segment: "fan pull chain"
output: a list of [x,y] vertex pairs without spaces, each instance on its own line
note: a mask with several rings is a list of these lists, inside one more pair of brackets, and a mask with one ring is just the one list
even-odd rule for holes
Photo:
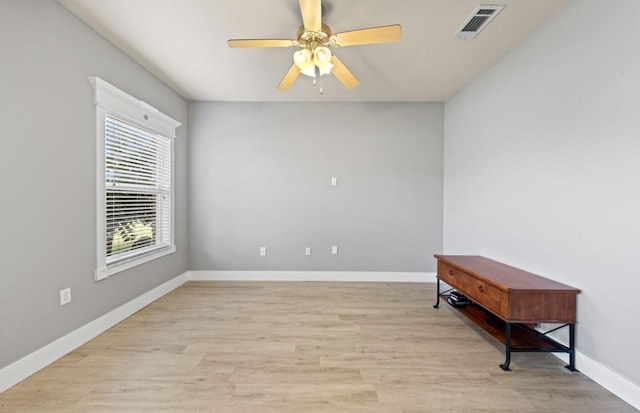
[[323,76],[321,76],[320,79],[320,93],[322,96],[323,92]]

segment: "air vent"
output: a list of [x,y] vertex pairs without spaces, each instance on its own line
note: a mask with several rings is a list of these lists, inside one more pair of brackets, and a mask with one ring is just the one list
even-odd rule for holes
[[504,7],[504,5],[480,5],[458,30],[454,35],[454,38],[466,40],[475,38],[487,25]]

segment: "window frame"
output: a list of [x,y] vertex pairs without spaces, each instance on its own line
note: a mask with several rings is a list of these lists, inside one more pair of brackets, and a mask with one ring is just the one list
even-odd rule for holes
[[[97,167],[96,182],[97,234],[96,238],[97,254],[97,264],[95,274],[96,281],[105,279],[115,274],[150,261],[175,252],[176,248],[174,239],[175,193],[175,181],[174,177],[175,163],[175,130],[181,123],[160,112],[155,108],[121,90],[98,77],[92,75],[89,80],[94,89],[94,102],[96,109],[96,163]],[[107,233],[106,223],[107,215],[105,175],[106,171],[105,124],[107,114],[108,115],[129,123],[150,133],[160,136],[169,140],[170,162],[170,191],[171,197],[169,218],[170,222],[169,245],[146,248],[137,253],[123,254],[121,259],[108,264],[106,255]]]

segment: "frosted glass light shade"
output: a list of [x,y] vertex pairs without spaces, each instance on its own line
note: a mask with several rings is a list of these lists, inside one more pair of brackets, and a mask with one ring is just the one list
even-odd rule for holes
[[298,68],[302,71],[310,67],[314,67],[314,62],[312,54],[309,49],[302,49],[294,53],[293,58],[294,62]]
[[315,49],[313,55],[314,62],[317,67],[322,68],[330,63],[332,55],[330,50],[326,47],[320,46]]

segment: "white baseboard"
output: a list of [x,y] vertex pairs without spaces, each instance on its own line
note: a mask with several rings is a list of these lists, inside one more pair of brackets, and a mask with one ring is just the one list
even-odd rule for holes
[[188,281],[188,271],[174,278],[85,325],[5,367],[0,370],[0,394],[31,375],[72,351],[133,314],[154,301]]
[[[576,350],[576,357],[575,361],[577,370],[608,390],[615,395],[640,411],[640,386],[605,366]],[[552,353],[568,365],[569,361],[568,353]]]
[[435,273],[425,272],[371,272],[317,271],[189,271],[189,280],[200,281],[326,281],[349,282],[436,282]]
[[[576,349],[575,356],[575,366],[577,370],[637,409],[640,410],[640,386],[623,376],[580,352]],[[551,353],[568,365],[570,356],[566,353]],[[567,342],[555,334],[549,336],[564,346],[568,346]]]

